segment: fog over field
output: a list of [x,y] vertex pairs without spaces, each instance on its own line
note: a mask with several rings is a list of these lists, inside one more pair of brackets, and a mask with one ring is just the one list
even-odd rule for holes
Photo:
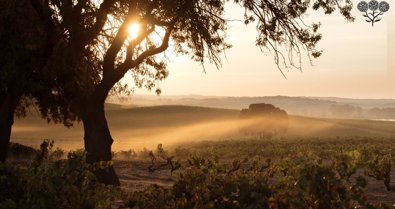
[[[106,113],[114,141],[113,151],[133,149],[137,150],[155,148],[158,143],[167,146],[171,146],[183,143],[212,140],[223,140],[249,138],[256,138],[256,136],[246,136],[240,133],[239,129],[257,122],[253,120],[239,120],[239,109],[224,109],[174,105],[158,106],[136,107],[108,104]],[[340,119],[316,118],[290,115],[287,132],[274,137],[290,139],[312,137],[370,136],[381,137],[395,136],[395,122],[379,121],[356,119]],[[50,139],[55,140],[55,145],[67,150],[83,148],[83,131],[81,123],[75,123],[73,127],[67,129],[60,124],[47,123],[32,112],[28,117],[15,121],[11,141],[37,147],[43,139]]]

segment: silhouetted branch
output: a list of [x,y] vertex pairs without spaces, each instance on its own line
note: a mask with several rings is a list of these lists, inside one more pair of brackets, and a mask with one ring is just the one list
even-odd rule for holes
[[149,30],[144,30],[144,32],[140,33],[136,39],[132,40],[129,42],[129,46],[127,48],[127,52],[126,57],[124,62],[126,62],[126,60],[132,60],[133,58],[135,48],[134,50],[134,48],[138,45],[145,39],[153,32],[155,31],[155,27],[154,26],[148,29]]
[[[115,67],[115,60],[117,55],[120,51],[121,50],[124,43],[128,36],[127,30],[130,25],[132,19],[133,11],[133,3],[129,8],[127,17],[126,18],[120,27],[111,44],[104,57],[103,62],[103,79],[107,79],[110,77],[114,77],[115,72],[113,72]],[[116,83],[119,79],[115,81]]]
[[146,58],[156,54],[158,54],[164,51],[168,48],[169,44],[170,37],[173,29],[172,27],[169,27],[166,31],[161,45],[157,47],[153,47],[141,53],[137,58],[133,60],[131,59],[125,60],[125,61],[117,70],[118,76],[116,77],[123,77],[124,74],[130,69],[137,66],[138,65],[143,62]]
[[107,20],[107,16],[111,7],[115,4],[116,0],[104,0],[101,4],[95,16],[96,16],[96,21],[93,26],[89,29],[88,28],[86,39],[89,42],[96,38],[103,28]]
[[153,151],[151,151],[149,152],[149,156],[151,159],[151,163],[148,169],[149,172],[153,172],[159,169],[164,168],[168,166],[170,166],[170,170],[171,174],[175,171],[181,168],[181,164],[177,161],[173,162],[174,156],[166,157],[168,156],[164,157],[162,155],[162,159],[166,161],[166,162],[158,164],[157,159]]

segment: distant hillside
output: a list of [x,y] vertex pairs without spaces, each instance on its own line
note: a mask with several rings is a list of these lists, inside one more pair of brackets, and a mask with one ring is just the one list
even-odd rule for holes
[[[108,104],[106,112],[107,118],[114,141],[113,150],[142,149],[145,147],[151,149],[156,147],[160,143],[167,145],[183,142],[192,142],[206,140],[237,139],[245,137],[244,135],[240,134],[239,129],[243,124],[238,120],[240,111],[228,109],[198,107],[175,105],[148,107],[139,107],[129,108],[126,106]],[[310,137],[351,137],[355,136],[378,137],[395,137],[395,122],[366,120],[344,119],[329,119],[295,116],[289,115],[289,124],[287,132],[281,136],[290,139],[294,139]],[[51,139],[56,141],[56,145],[66,150],[75,149],[83,147],[83,128],[81,123],[75,123],[73,128],[66,128],[60,124],[50,124],[36,115],[30,115],[26,118],[16,120],[12,132],[12,142],[19,143],[37,148],[43,139]]]
[[182,105],[208,107],[214,108],[241,109],[248,107],[251,103],[267,103],[272,104],[285,110],[290,114],[314,117],[335,118],[360,118],[383,119],[395,119],[395,99],[356,99],[329,97],[299,97],[277,96],[251,97],[210,97],[190,95],[182,96],[147,96],[135,95],[131,97],[133,98],[125,99],[123,104],[131,104],[139,106],[172,105]]
[[322,100],[333,101],[339,103],[354,105],[359,106],[366,109],[369,108],[395,108],[395,99],[353,99],[347,98],[327,97],[316,97],[314,98]]
[[[135,107],[106,103],[106,114],[112,135],[114,139],[118,139],[113,146],[116,149],[130,149],[130,143],[140,148],[147,147],[154,147],[159,143],[167,142],[170,140],[192,137],[193,139],[199,138],[200,134],[206,134],[211,131],[217,131],[223,124],[217,125],[214,129],[211,125],[219,122],[228,121],[232,121],[237,118],[239,114],[239,110],[222,109],[176,105]],[[82,123],[75,122],[72,128],[67,128],[60,124],[48,123],[35,112],[29,112],[27,118],[17,118],[12,129],[12,141],[37,148],[43,139],[49,139],[57,141],[55,145],[67,150],[81,148],[83,145],[83,130]],[[207,124],[207,127],[203,127],[203,131],[197,131],[200,133],[194,133],[194,126],[199,126],[199,124]],[[179,129],[185,132],[184,136],[178,132]],[[223,126],[229,128],[228,124]],[[127,141],[127,146],[123,143]]]
[[178,105],[165,105],[161,106],[152,106],[142,107],[124,108],[107,110],[106,113],[109,122],[112,127],[121,128],[125,128],[133,126],[134,128],[138,127],[141,128],[158,126],[163,127],[181,125],[185,125],[198,122],[214,120],[227,120],[236,118],[239,114],[239,110],[213,108]]
[[266,103],[271,104],[285,110],[289,113],[295,115],[300,115],[322,117],[327,117],[327,112],[322,110],[328,109],[332,105],[336,102],[316,99],[296,97],[275,96],[273,97],[230,97],[218,98],[196,99],[187,99],[179,100],[180,104],[190,105],[205,106],[219,108],[241,109],[247,107],[251,104],[256,103]]

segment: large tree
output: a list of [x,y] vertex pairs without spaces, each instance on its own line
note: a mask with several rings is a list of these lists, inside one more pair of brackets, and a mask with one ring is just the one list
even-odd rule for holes
[[[194,59],[203,62],[205,56],[219,65],[218,53],[229,47],[224,41],[225,22],[221,17],[223,13],[223,2],[219,0],[196,1],[190,0],[155,0],[151,1],[121,1],[118,6],[123,8],[119,14],[110,16],[102,27],[109,28],[97,37],[98,43],[90,49],[101,51],[103,56],[100,68],[100,79],[90,87],[90,91],[82,94],[79,102],[80,113],[84,126],[85,135],[84,136],[88,162],[111,161],[111,147],[113,140],[108,127],[104,111],[104,104],[108,94],[124,75],[130,70],[133,75],[137,86],[144,86],[150,89],[155,86],[155,81],[164,79],[167,75],[166,63],[163,57],[155,56],[167,50],[171,44],[177,53],[184,53],[191,54]],[[108,169],[101,170],[98,176],[102,182],[113,184],[120,184],[112,167]],[[139,24],[140,30],[136,36],[130,37],[129,28],[132,24]]]
[[[43,116],[49,120],[57,122],[62,122],[67,126],[71,125],[72,114],[68,107],[66,99],[57,94],[52,91],[58,87],[56,80],[56,74],[45,69],[45,67],[53,52],[53,46],[57,37],[53,23],[45,21],[38,15],[30,1],[26,0],[0,0],[0,41],[1,45],[0,54],[0,161],[4,161],[6,156],[12,126],[14,119],[14,114],[18,116],[25,116],[28,107],[33,104],[37,105]],[[52,15],[48,13],[44,15]]]
[[[88,0],[29,0],[43,26],[45,32],[50,38],[44,40],[43,45],[49,46],[50,56],[46,56],[45,64],[38,67],[44,78],[54,82],[50,87],[51,91],[45,96],[33,93],[31,97],[37,97],[38,104],[42,106],[42,112],[48,119],[48,110],[58,110],[59,106],[64,112],[71,111],[82,119],[85,133],[84,138],[88,162],[111,161],[112,139],[105,116],[104,107],[105,100],[111,91],[122,91],[127,89],[120,81],[127,72],[131,73],[137,87],[155,88],[156,81],[165,79],[168,73],[166,66],[165,50],[172,50],[177,53],[190,55],[192,59],[202,63],[208,60],[220,66],[220,54],[230,46],[224,40],[228,22],[224,17],[225,3],[236,3],[245,9],[245,24],[255,23],[257,31],[256,46],[265,47],[273,52],[276,63],[300,67],[299,59],[303,50],[311,57],[317,57],[322,53],[314,48],[321,37],[317,32],[320,24],[316,23],[305,25],[303,18],[309,8],[317,9],[323,8],[326,14],[331,14],[337,7],[345,18],[352,21],[350,14],[351,6],[350,0],[317,0],[313,1],[307,0],[235,0],[231,1],[217,0],[104,0],[100,1]],[[97,174],[100,181],[109,184],[120,184],[112,168],[99,170]],[[132,24],[139,24],[139,32],[132,36],[128,31]],[[62,98],[58,103],[54,98]],[[70,117],[60,117],[64,120]],[[28,90],[21,93],[26,95]],[[9,90],[8,86],[4,89]]]
[[[167,76],[166,63],[162,56],[156,56],[169,48],[177,53],[188,54],[195,60],[202,63],[207,59],[219,66],[220,62],[220,53],[230,46],[224,40],[227,21],[223,18],[225,0],[152,0],[150,1],[122,1],[116,2],[117,8],[123,8],[114,13],[107,13],[107,19],[103,19],[101,27],[103,31],[95,37],[96,43],[90,46],[91,50],[103,55],[100,63],[98,80],[90,87],[90,91],[82,93],[80,103],[80,115],[84,124],[85,136],[84,136],[88,162],[107,161],[111,160],[111,145],[113,141],[106,120],[104,110],[104,102],[111,90],[129,70],[134,75],[135,81],[138,86],[154,87],[154,81],[163,79]],[[352,3],[348,0],[341,6],[337,0],[317,1],[312,3],[308,0],[275,1],[263,0],[249,0],[239,1],[230,1],[239,4],[245,11],[245,24],[256,21],[258,35],[256,45],[273,49],[276,63],[280,65],[280,61],[298,67],[294,62],[294,56],[300,59],[302,47],[307,52],[308,56],[317,57],[322,53],[315,49],[316,43],[322,38],[317,32],[319,24],[306,25],[302,18],[311,5],[313,9],[323,8],[326,13],[331,14],[337,7],[348,20],[352,20],[350,13]],[[103,182],[117,184],[118,180],[112,169],[104,170],[99,176]],[[128,32],[130,25],[139,23],[141,32],[132,38]],[[81,35],[84,31],[84,27],[82,26],[75,32]],[[281,51],[281,47],[286,47],[287,56]],[[155,36],[161,38],[155,40]]]

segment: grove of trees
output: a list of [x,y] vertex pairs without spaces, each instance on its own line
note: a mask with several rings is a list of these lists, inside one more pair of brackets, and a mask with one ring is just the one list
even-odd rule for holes
[[242,109],[240,113],[240,132],[246,135],[250,135],[261,138],[268,137],[266,138],[271,138],[272,136],[286,132],[288,127],[288,116],[287,112],[270,104],[261,103],[259,104],[251,104],[248,109]]
[[[325,14],[332,14],[337,8],[348,21],[354,20],[350,13],[352,6],[351,0],[226,0],[56,0],[0,0],[0,160],[5,161],[14,115],[22,116],[31,105],[37,106],[44,119],[69,126],[76,120],[82,120],[84,128],[84,138],[87,162],[91,163],[111,160],[111,146],[113,141],[104,112],[104,103],[110,93],[130,92],[130,87],[119,82],[129,71],[133,77],[135,86],[156,89],[156,82],[164,79],[168,76],[167,61],[162,54],[169,50],[185,55],[202,64],[209,61],[221,66],[221,53],[231,46],[225,40],[228,20],[224,18],[226,4],[236,4],[244,9],[245,24],[255,24],[257,31],[256,45],[272,52],[278,66],[301,68],[300,58],[302,51],[306,51],[309,57],[318,57],[322,54],[315,46],[322,37],[318,32],[319,22],[307,25],[303,20],[305,14],[311,8],[315,10],[322,9]],[[100,182],[107,184],[120,185],[114,170],[111,166],[109,168],[97,170],[96,174]],[[130,37],[128,30],[131,24],[140,24],[139,33],[134,37]]]

